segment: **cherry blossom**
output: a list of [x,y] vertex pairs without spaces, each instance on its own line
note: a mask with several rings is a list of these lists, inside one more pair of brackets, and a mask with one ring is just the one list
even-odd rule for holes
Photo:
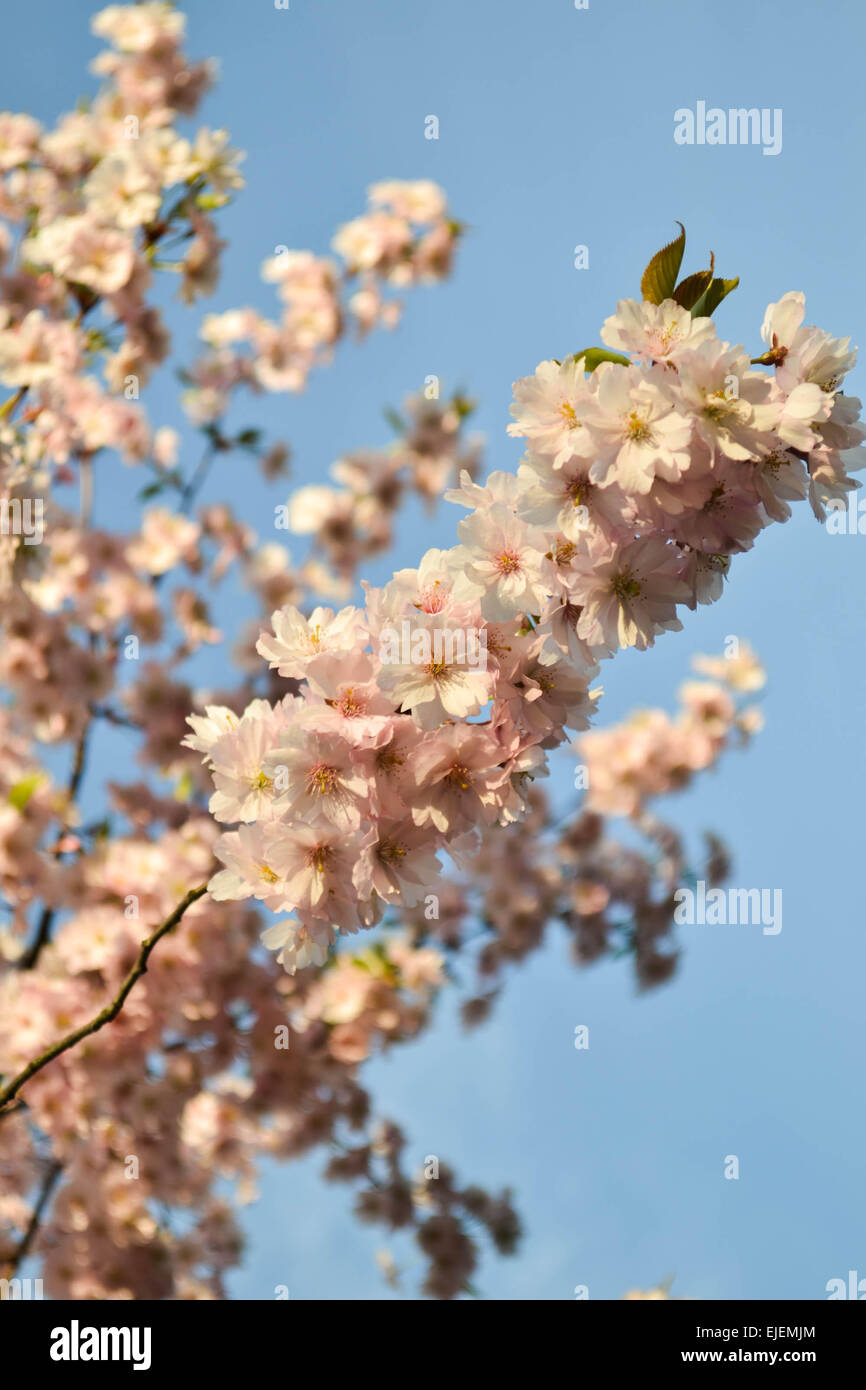
[[[354,1185],[357,1217],[413,1238],[424,1259],[424,1294],[451,1299],[467,1293],[481,1236],[509,1255],[521,1229],[508,1193],[489,1194],[442,1165],[436,1185],[417,1180],[412,1144],[362,1084],[365,1063],[427,1030],[438,998],[455,989],[467,1025],[487,1016],[513,967],[560,930],[579,964],[624,954],[643,989],[669,981],[678,963],[673,894],[695,868],[714,884],[726,875],[727,849],[710,835],[700,858],[657,807],[760,730],[763,669],[748,645],[698,660],[673,715],[655,708],[603,727],[605,662],[687,626],[690,609],[721,600],[733,561],[806,498],[817,517],[856,488],[864,456],[859,400],[841,389],[856,357],[850,343],[809,324],[799,290],[768,306],[756,355],[718,336],[713,307],[733,284],[709,273],[618,301],[596,348],[548,357],[516,383],[506,440],[525,439],[526,453],[483,477],[482,441],[467,432],[474,402],[424,385],[389,415],[395,438],[333,459],[329,473],[284,495],[289,445],[227,422],[243,393],[297,393],[349,340],[398,325],[407,293],[448,277],[463,232],[442,189],[428,179],[375,181],[360,212],[350,199],[327,252],[279,246],[261,268],[274,316],[241,304],[202,314],[229,250],[221,211],[243,190],[242,157],[225,129],[195,124],[216,65],[186,57],[184,15],[155,2],[107,7],[95,17],[97,92],[48,130],[24,113],[0,114],[0,472],[2,503],[21,523],[0,535],[0,755],[0,1273],[36,1257],[51,1298],[220,1299],[243,1247],[235,1208],[254,1198],[260,1162],[327,1150],[326,1179]],[[178,366],[180,403],[203,448],[193,460],[148,385],[175,350],[161,307],[167,285],[198,325],[199,356]],[[407,499],[454,503],[444,541],[373,586],[364,567],[391,547]],[[280,492],[282,525],[260,537],[243,510],[243,489],[218,469],[232,454]],[[114,472],[142,487],[128,531],[104,522]],[[220,585],[242,588],[250,620],[229,633]],[[111,774],[94,786],[94,747]],[[561,797],[563,766],[580,796]]]

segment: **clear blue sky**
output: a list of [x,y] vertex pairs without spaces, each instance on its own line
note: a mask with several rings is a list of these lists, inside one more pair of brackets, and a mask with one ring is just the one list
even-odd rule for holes
[[[808,320],[863,341],[863,9],[859,1],[701,4],[693,0],[592,0],[586,12],[566,0],[367,0],[295,0],[282,12],[267,0],[190,3],[189,51],[222,59],[222,80],[203,112],[247,151],[247,190],[222,221],[232,246],[214,308],[274,303],[257,272],[277,244],[325,250],[334,227],[362,209],[365,187],[376,179],[434,177],[448,190],[454,212],[471,226],[451,284],[411,295],[400,332],[348,349],[301,397],[247,401],[235,419],[287,437],[295,447],[296,481],[318,479],[341,451],[388,442],[381,411],[435,373],[475,395],[491,467],[516,468],[521,444],[505,435],[513,379],[592,342],[619,297],[636,294],[644,261],[684,221],[690,270],[715,251],[718,274],[741,276],[741,287],[717,312],[720,330],[734,341],[757,345],[764,306],[791,288],[806,291]],[[686,954],[674,985],[637,999],[626,963],[576,972],[558,935],[512,979],[491,1024],[462,1038],[447,1004],[429,1035],[368,1069],[381,1110],[407,1127],[413,1154],[445,1156],[468,1181],[513,1185],[528,1234],[517,1259],[486,1259],[477,1282],[485,1297],[568,1300],[576,1283],[603,1299],[676,1273],[675,1292],[698,1298],[823,1298],[826,1280],[866,1269],[862,1166],[866,1135],[862,1099],[864,680],[863,606],[866,536],[829,536],[802,506],[787,526],[773,526],[735,566],[723,602],[687,618],[685,630],[606,669],[603,718],[613,721],[637,703],[669,703],[694,651],[718,651],[728,633],[751,639],[770,669],[764,734],[673,806],[682,828],[716,827],[735,853],[734,884],[783,888],[784,931],[772,938],[753,928],[684,928]],[[353,1223],[346,1189],[320,1183],[317,1157],[266,1173],[260,1202],[248,1211],[249,1253],[229,1285],[235,1298],[269,1298],[280,1283],[299,1299],[391,1299],[372,1262],[382,1235]],[[50,120],[93,86],[84,69],[98,47],[87,31],[90,4],[45,0],[4,16],[3,104]],[[673,139],[675,109],[706,105],[783,108],[783,151],[773,159],[750,147],[678,147]],[[268,489],[234,458],[210,482],[206,498],[230,497],[266,539],[278,490]],[[398,562],[408,565],[431,544],[451,545],[458,511],[444,506],[432,527],[411,512],[400,531]],[[131,497],[140,480],[108,460],[98,469],[98,517],[132,525]],[[181,423],[168,377],[145,400],[155,423]],[[181,348],[192,345],[197,315],[172,315]],[[228,593],[217,615],[227,632],[242,611]],[[591,1025],[590,1052],[573,1050],[577,1023]],[[724,1156],[739,1155],[740,1181],[722,1179]],[[222,678],[218,652],[200,666],[202,680]],[[575,244],[589,246],[590,269],[573,269]],[[439,116],[440,140],[424,140],[426,115]],[[848,386],[866,393],[861,366]]]

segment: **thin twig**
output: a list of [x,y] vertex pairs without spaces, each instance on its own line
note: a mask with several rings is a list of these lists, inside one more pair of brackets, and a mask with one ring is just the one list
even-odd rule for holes
[[146,971],[150,955],[159,940],[174,928],[182,918],[188,907],[206,892],[207,883],[190,890],[159,927],[142,942],[137,960],[126,977],[117,995],[96,1017],[53,1044],[25,1066],[0,1092],[0,1117],[5,1106],[13,1099],[24,1084],[54,1059],[103,1027],[117,1017],[136,982]]
[[[67,787],[67,809],[61,829],[51,850],[52,856],[56,858],[60,855],[64,839],[68,831],[67,821],[70,809],[76,798],[85,772],[88,743],[92,720],[92,711],[79,735]],[[44,946],[50,937],[56,908],[47,904],[42,909],[33,941],[18,961],[18,970],[28,970],[34,967]]]
[[79,460],[80,517],[80,524],[82,531],[90,528],[93,512],[94,491],[93,476],[93,466],[91,458],[82,456]]
[[26,1230],[9,1258],[3,1266],[3,1277],[7,1279],[13,1278],[21,1264],[28,1254],[37,1234],[43,1213],[62,1170],[62,1163],[54,1159],[47,1169]]
[[187,482],[181,490],[180,501],[180,513],[189,514],[194,500],[205,480],[215,457],[215,447],[211,443],[203,454]]

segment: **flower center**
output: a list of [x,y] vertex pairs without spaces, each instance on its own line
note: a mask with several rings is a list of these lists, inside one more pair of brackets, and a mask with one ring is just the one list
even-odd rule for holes
[[400,845],[390,841],[386,841],[379,844],[378,849],[378,855],[381,860],[387,863],[392,863],[398,861],[408,853],[405,848]]
[[652,442],[653,438],[652,432],[648,423],[637,411],[633,411],[628,417],[626,428],[626,435],[629,440],[639,444]]
[[788,461],[784,453],[776,451],[770,454],[761,460],[759,466],[765,471],[774,474]]
[[389,774],[395,767],[402,766],[405,760],[396,750],[390,748],[386,748],[377,753],[376,764],[378,769],[385,774]]
[[328,845],[318,845],[309,851],[307,858],[307,864],[318,873],[324,873],[330,862],[332,855],[332,848]]
[[468,789],[472,781],[471,775],[466,766],[455,762],[450,769],[447,775],[448,780],[457,785],[463,790]]
[[705,512],[711,512],[723,509],[726,503],[724,483],[719,483],[714,488],[702,510]]
[[698,567],[703,570],[718,573],[726,574],[730,566],[730,556],[719,553],[704,553],[699,555],[698,560]]
[[307,791],[310,796],[327,796],[333,793],[337,785],[338,779],[338,774],[335,768],[322,764],[318,764],[309,771],[307,778]]
[[612,591],[620,602],[639,597],[641,593],[641,584],[631,571],[623,571],[612,578]]
[[447,593],[440,590],[441,581],[437,579],[419,594],[419,601],[415,606],[420,610],[431,614],[440,612],[445,606],[447,599]]
[[348,688],[339,700],[338,707],[342,715],[347,718],[354,718],[362,716],[365,712],[365,704],[362,698],[358,697],[352,687]]
[[720,423],[736,413],[737,398],[729,396],[725,388],[719,388],[706,398],[703,414],[705,418],[715,423]]
[[496,557],[495,564],[501,575],[510,575],[519,571],[521,567],[520,558],[516,551],[510,550],[504,550]]

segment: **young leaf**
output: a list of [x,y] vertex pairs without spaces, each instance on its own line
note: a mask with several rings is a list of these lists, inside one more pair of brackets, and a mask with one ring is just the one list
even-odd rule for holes
[[44,773],[37,772],[15,783],[8,792],[8,801],[17,811],[22,812],[44,778]]
[[575,361],[582,359],[585,373],[591,373],[603,362],[612,362],[627,366],[631,365],[630,359],[622,354],[614,352],[604,348],[592,347],[575,354]]
[[681,229],[680,236],[665,246],[654,255],[644,271],[641,282],[642,299],[658,305],[673,295],[682,262],[685,246],[686,236],[683,224],[678,222]]
[[251,452],[256,452],[260,444],[262,431],[260,429],[254,428],[246,428],[239,433],[235,440],[236,446]]
[[458,389],[451,401],[453,406],[461,420],[472,414],[477,408],[477,402],[469,398],[463,391]]
[[390,406],[386,406],[383,411],[386,420],[394,431],[398,434],[402,434],[407,431],[407,427],[399,413]]
[[673,297],[680,306],[686,309],[691,309],[707,291],[713,280],[712,271],[704,270],[687,277],[678,284],[674,292]]
[[149,500],[161,494],[164,490],[167,484],[167,479],[160,479],[147,485],[138,492],[136,500],[143,501]]
[[739,285],[739,276],[729,280],[717,277],[711,281],[707,290],[697,302],[691,308],[692,317],[705,316],[711,316],[718,304]]
[[173,792],[174,799],[180,802],[187,802],[190,798],[194,786],[192,778],[189,771],[185,770],[180,776],[174,787]]

